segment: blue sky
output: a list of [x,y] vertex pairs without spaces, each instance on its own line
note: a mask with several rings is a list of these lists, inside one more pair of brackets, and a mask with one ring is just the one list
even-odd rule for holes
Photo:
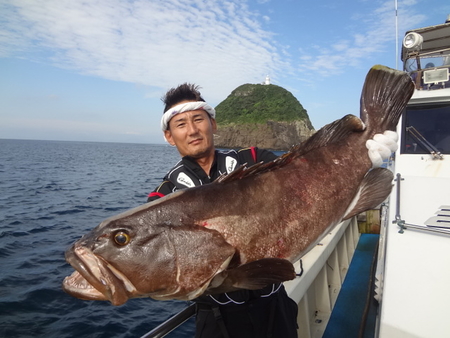
[[[262,83],[268,74],[273,84],[281,86],[292,92],[308,112],[313,125],[317,129],[349,113],[359,115],[359,99],[365,75],[372,65],[381,64],[396,68],[395,0],[333,0],[313,1],[291,0],[91,0],[85,1],[63,0],[0,0],[0,138],[151,143],[165,143],[159,125],[163,107],[160,99],[167,89],[185,82],[200,84],[204,98],[215,107],[238,86],[245,83]],[[399,45],[406,30],[443,23],[450,12],[450,2],[441,0],[398,0]]]

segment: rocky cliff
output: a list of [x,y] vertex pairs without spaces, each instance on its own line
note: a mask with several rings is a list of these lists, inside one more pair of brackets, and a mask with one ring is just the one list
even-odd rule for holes
[[274,150],[287,150],[293,145],[302,142],[315,132],[306,111],[297,99],[288,91],[281,87],[274,85],[246,84],[237,88],[223,101],[216,108],[216,116],[218,127],[215,139],[215,145],[219,148],[242,148],[253,146]]
[[309,127],[305,121],[300,120],[291,122],[279,121],[268,121],[263,124],[253,124],[249,123],[237,125],[219,125],[215,138],[215,145],[219,148],[243,148],[251,146],[256,146],[260,148],[275,150],[289,150],[291,146],[302,142],[312,135],[315,131]]

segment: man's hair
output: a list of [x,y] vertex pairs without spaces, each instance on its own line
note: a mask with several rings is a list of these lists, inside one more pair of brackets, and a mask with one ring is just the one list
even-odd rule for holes
[[165,105],[164,113],[172,107],[183,101],[201,101],[206,102],[202,97],[200,91],[199,93],[200,86],[194,84],[184,83],[175,88],[169,89],[166,93],[161,99]]

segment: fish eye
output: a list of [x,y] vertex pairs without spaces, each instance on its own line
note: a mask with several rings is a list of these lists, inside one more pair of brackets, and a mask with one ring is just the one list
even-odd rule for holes
[[120,246],[124,246],[128,244],[130,241],[130,237],[127,233],[123,231],[118,231],[114,236],[114,240],[116,244]]

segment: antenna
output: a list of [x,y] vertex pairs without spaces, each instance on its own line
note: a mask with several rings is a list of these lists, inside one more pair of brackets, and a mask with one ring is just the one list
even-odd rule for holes
[[399,51],[398,34],[398,5],[397,0],[395,0],[395,32],[396,36],[395,41],[396,50],[395,54],[396,62],[396,69],[398,70]]

